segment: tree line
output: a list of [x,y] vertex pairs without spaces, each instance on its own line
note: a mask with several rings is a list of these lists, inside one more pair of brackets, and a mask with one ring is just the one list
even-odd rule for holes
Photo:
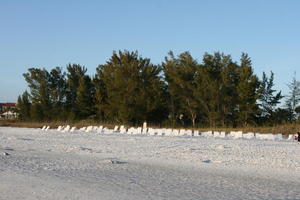
[[286,102],[282,105],[283,95],[274,89],[274,75],[272,71],[268,77],[265,72],[260,80],[254,73],[250,57],[243,52],[239,62],[233,61],[231,56],[218,52],[212,54],[204,53],[202,62],[198,62],[189,52],[184,52],[176,56],[170,51],[161,64],[153,64],[150,60],[139,55],[137,51],[133,52],[126,51],[114,52],[109,60],[104,64],[97,66],[95,75],[91,76],[87,74],[87,68],[78,64],[68,64],[65,71],[60,67],[56,67],[48,71],[43,68],[30,68],[23,75],[30,89],[18,97],[17,106],[20,120],[29,121],[51,121],[56,120],[61,121],[92,120],[104,122],[129,124],[136,125],[146,121],[150,124],[172,126],[225,127],[272,125],[297,121],[300,111],[298,104],[300,100],[300,85],[295,77],[289,85],[290,92],[285,98]]

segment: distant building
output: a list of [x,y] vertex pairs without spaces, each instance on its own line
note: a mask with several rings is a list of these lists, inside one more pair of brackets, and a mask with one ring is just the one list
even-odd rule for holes
[[16,103],[0,103],[0,118],[1,120],[6,119],[16,119],[17,117],[17,113],[15,112],[16,108]]
[[13,111],[16,107],[16,103],[0,103],[0,114],[1,114],[8,111]]

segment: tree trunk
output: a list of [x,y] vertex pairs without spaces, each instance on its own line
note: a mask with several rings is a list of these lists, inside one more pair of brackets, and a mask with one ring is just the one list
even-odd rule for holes
[[195,127],[195,123],[196,117],[195,115],[193,118],[192,116],[192,123],[193,127]]

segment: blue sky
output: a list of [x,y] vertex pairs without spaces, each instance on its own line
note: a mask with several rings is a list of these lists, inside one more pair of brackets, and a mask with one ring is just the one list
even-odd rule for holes
[[97,66],[104,63],[111,55],[113,50],[138,50],[143,57],[151,58],[152,62],[156,64],[161,62],[169,50],[173,50],[177,54],[186,51],[190,51],[192,55],[200,61],[205,52],[211,53],[219,51],[232,55],[233,59],[238,61],[242,52],[247,52],[252,59],[255,72],[260,78],[263,71],[270,73],[271,69],[275,74],[276,89],[282,90],[284,94],[288,93],[286,84],[291,81],[294,71],[298,72],[296,79],[300,80],[300,37],[300,1],[285,0],[188,0],[184,1],[170,0],[118,0],[80,1],[72,0],[57,1],[53,0],[45,1],[20,1],[0,0],[0,102],[16,101],[18,95],[22,93],[27,87],[22,74],[26,72],[29,67],[36,67],[50,69],[56,66],[64,67],[69,63],[77,63],[85,65],[88,69],[89,74],[93,74]]

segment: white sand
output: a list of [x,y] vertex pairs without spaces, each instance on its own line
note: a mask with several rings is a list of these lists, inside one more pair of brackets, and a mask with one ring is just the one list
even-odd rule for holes
[[[190,137],[167,137],[155,136],[88,133],[80,131],[68,132],[60,132],[55,130],[43,131],[39,129],[11,128],[0,127],[0,199],[110,199],[300,199],[300,144],[294,141],[267,141],[257,140]],[[4,155],[5,151],[10,155]]]

